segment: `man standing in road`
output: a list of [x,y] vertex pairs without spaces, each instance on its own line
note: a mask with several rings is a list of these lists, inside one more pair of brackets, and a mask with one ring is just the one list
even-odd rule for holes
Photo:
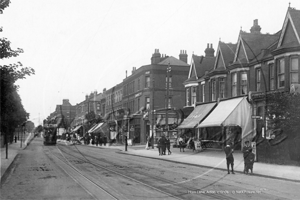
[[230,174],[230,171],[229,166],[231,165],[232,174],[235,174],[234,171],[233,167],[234,165],[233,148],[233,143],[229,144],[227,144],[224,150],[225,150],[227,165],[228,174]]

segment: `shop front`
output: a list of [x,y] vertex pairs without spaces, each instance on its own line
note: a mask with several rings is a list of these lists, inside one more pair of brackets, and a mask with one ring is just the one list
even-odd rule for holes
[[197,126],[200,130],[199,129],[201,140],[203,142],[207,141],[207,145],[216,146],[220,148],[230,142],[234,142],[236,147],[241,149],[243,145],[246,140],[252,141],[255,136],[256,130],[255,132],[254,124],[252,118],[252,110],[251,106],[248,102],[246,97],[235,98],[221,101],[209,115]]

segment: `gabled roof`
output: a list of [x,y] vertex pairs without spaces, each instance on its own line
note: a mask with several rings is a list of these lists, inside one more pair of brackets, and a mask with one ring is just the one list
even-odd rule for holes
[[209,57],[193,55],[193,58],[196,71],[197,75],[199,78],[205,75],[205,72],[208,71],[208,72],[212,70],[213,69],[216,58],[217,57]]
[[172,56],[170,56],[168,57],[162,61],[157,64],[159,65],[165,65],[180,66],[189,66],[188,64]]
[[[292,33],[294,38],[294,41],[291,42],[291,46],[295,46],[293,45],[299,46],[300,44],[300,11],[289,7],[287,12],[286,17],[284,21],[283,27],[281,32],[280,37],[277,48],[280,48],[283,44],[285,37],[286,34],[287,36],[287,32],[290,31],[290,32],[289,36],[290,38]],[[297,43],[298,41],[298,45]]]
[[219,44],[217,52],[217,56],[214,68],[214,70],[222,70],[217,67],[220,66],[220,63],[217,62],[222,62],[223,68],[224,71],[228,65],[233,62],[234,57],[236,49],[236,44],[228,43],[226,43],[219,41]]
[[243,50],[245,54],[246,58],[246,60],[241,60],[239,61],[243,63],[245,62],[249,62],[255,58],[260,53],[262,49],[265,49],[278,40],[278,34],[271,35],[271,34],[250,33],[245,33],[247,32],[240,31],[240,33],[234,60],[236,62],[240,62],[238,61],[239,55],[239,50]]

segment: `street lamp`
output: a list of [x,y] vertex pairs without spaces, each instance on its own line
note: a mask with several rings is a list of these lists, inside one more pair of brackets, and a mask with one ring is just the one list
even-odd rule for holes
[[170,81],[169,79],[171,70],[170,63],[168,64],[167,73],[167,91],[166,106],[166,118],[165,123],[166,121],[167,136],[169,135],[169,129],[168,120],[168,116],[169,100],[169,91],[170,87],[169,86]]

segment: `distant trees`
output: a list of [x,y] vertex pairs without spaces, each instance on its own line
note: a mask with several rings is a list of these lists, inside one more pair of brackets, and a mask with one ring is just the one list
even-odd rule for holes
[[[26,76],[29,76],[35,73],[33,68],[27,67],[23,67],[21,62],[5,65],[0,64],[1,98],[1,107],[0,105],[1,113],[1,121],[0,125],[1,130],[1,134],[5,133],[12,134],[17,126],[21,124],[28,119],[29,115],[25,110],[22,104],[21,99],[18,93],[18,85],[15,84],[17,80],[26,78]],[[12,57],[17,57],[21,53],[23,53],[23,50],[19,48],[13,50],[10,45],[10,41],[6,38],[0,38],[0,60],[8,59]],[[0,0],[0,14],[2,14],[4,9],[9,6],[10,0]],[[1,26],[0,31],[1,33],[3,30]]]

